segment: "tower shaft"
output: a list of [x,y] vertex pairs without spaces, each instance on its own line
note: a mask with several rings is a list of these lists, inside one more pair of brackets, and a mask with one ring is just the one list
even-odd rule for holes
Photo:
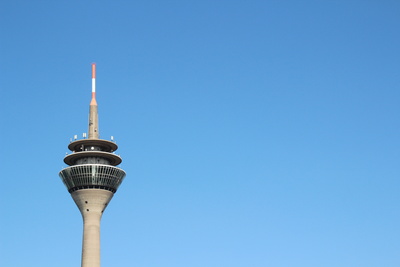
[[88,127],[89,133],[88,138],[91,139],[97,139],[99,138],[98,125],[98,107],[96,103],[96,105],[92,105],[92,103],[89,108],[89,129]]
[[78,190],[72,193],[71,195],[82,215],[83,221],[83,229],[82,252],[82,258],[81,267],[100,267],[100,223],[103,212],[112,198],[114,193],[106,190],[96,189],[87,189],[85,190]]

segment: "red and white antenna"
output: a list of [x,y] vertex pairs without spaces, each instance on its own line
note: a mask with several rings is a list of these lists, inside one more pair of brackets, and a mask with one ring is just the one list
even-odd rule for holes
[[96,98],[95,77],[96,79],[96,64],[92,62],[92,97],[89,108],[89,130],[89,139],[97,139],[99,138],[98,125],[98,108]]
[[90,105],[97,105],[96,98],[96,80],[95,82],[96,78],[96,64],[94,63],[92,63],[92,99]]

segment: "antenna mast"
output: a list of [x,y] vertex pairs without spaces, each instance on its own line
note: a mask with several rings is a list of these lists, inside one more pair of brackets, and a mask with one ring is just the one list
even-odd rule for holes
[[89,135],[88,139],[99,139],[98,122],[98,108],[96,100],[96,65],[94,62],[92,65],[92,98],[90,103],[89,118],[89,129],[88,131]]

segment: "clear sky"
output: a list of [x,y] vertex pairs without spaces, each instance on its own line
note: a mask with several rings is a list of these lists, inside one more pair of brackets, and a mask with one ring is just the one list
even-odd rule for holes
[[1,152],[0,267],[63,267],[80,266],[82,231],[82,221],[78,209],[58,176],[71,137],[86,132],[91,88],[91,62],[97,62],[97,84],[101,138],[109,140],[112,134],[119,146],[127,176],[105,212],[102,221],[102,267],[126,266],[147,267],[400,267],[400,130],[399,123],[400,105],[400,2],[395,0],[297,1],[239,1],[235,0],[171,1],[150,0],[144,1],[4,1],[0,2],[0,24]]

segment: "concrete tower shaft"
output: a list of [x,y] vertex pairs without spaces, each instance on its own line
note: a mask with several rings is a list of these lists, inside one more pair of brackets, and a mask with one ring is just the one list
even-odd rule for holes
[[116,144],[110,141],[99,139],[98,116],[98,108],[96,98],[95,77],[96,79],[96,65],[92,63],[92,97],[89,108],[89,116],[88,139],[77,140],[69,144],[68,148],[73,152],[64,158],[64,162],[69,166],[60,171],[59,175],[82,214],[83,222],[82,267],[100,267],[100,222],[103,213],[126,175],[125,171],[117,167],[122,161],[121,157],[113,153],[119,148]]
[[97,189],[86,189],[82,190],[74,191],[71,195],[82,215],[83,221],[83,229],[82,252],[82,258],[81,267],[100,267],[100,224],[102,215],[107,206],[114,194],[109,191]]
[[98,108],[97,104],[95,105],[90,104],[89,115],[89,127],[88,131],[89,133],[88,138],[91,139],[99,139],[98,120]]

